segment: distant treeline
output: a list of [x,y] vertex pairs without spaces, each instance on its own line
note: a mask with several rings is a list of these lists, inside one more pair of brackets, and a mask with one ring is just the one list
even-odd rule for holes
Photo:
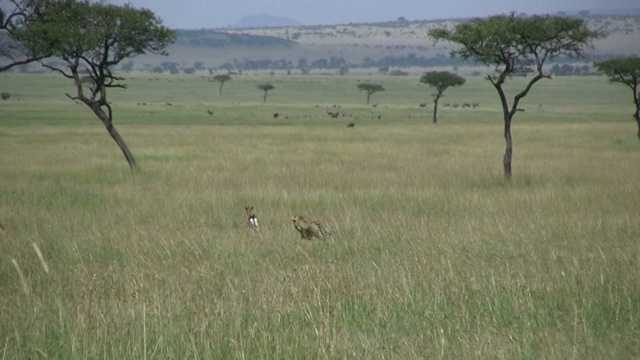
[[219,66],[218,69],[235,70],[267,70],[271,69],[276,70],[305,69],[333,69],[356,68],[373,68],[406,67],[418,66],[420,67],[460,65],[474,65],[474,63],[456,58],[452,58],[445,56],[438,56],[430,58],[426,58],[423,56],[417,56],[414,52],[407,55],[395,56],[385,56],[379,59],[375,59],[367,57],[360,63],[349,63],[342,57],[335,56],[310,60],[305,57],[301,57],[296,62],[285,59],[235,59],[231,62],[227,62]]
[[225,33],[225,32],[209,30],[176,30],[176,44],[182,45],[186,45],[194,47],[211,47],[244,46],[262,46],[267,47],[271,46],[286,47],[290,47],[294,45],[294,41],[289,40],[273,36],[265,36],[245,34]]
[[[348,63],[344,58],[335,56],[310,60],[305,57],[298,58],[297,62],[286,59],[259,59],[235,59],[231,62],[226,62],[216,68],[220,70],[235,71],[241,70],[245,71],[252,70],[309,70],[313,69],[328,70],[338,70],[342,73],[348,72],[348,68],[377,68],[385,74],[391,68],[398,68],[421,67],[427,68],[432,67],[452,66],[456,67],[463,66],[483,66],[471,61],[466,61],[459,58],[452,58],[448,56],[440,55],[428,58],[411,53],[403,56],[385,56],[378,59],[367,57],[360,63]],[[555,58],[555,64],[548,70],[551,75],[589,75],[593,70],[587,63],[593,61],[601,61],[609,57],[595,55],[586,59],[579,60],[567,57]],[[581,65],[572,65],[576,62],[581,62]]]

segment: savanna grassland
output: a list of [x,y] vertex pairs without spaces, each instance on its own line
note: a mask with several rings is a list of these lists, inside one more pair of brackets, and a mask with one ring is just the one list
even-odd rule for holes
[[[620,359],[640,357],[640,166],[640,150],[629,89],[608,84],[604,77],[557,77],[537,84],[514,119],[514,164],[512,181],[503,180],[501,160],[504,143],[497,95],[485,79],[471,77],[463,87],[448,89],[440,104],[480,103],[478,109],[440,107],[438,124],[431,124],[430,91],[414,77],[351,76],[236,76],[218,93],[218,84],[197,76],[131,76],[128,89],[110,92],[116,125],[142,169],[131,173],[121,152],[89,110],[66,97],[72,85],[58,76],[8,74],[0,77],[0,91],[12,94],[0,104],[0,220],[6,229],[0,236],[0,358],[211,359],[235,358],[258,359],[418,359],[443,358]],[[297,213],[329,223],[333,235],[325,240],[301,241],[290,222]],[[366,80],[382,84],[386,91],[373,94],[369,107],[355,85]],[[245,225],[245,205],[253,205],[262,226],[258,233]],[[264,104],[258,84],[270,81],[275,86]],[[510,87],[518,90],[526,80],[513,78]],[[327,110],[341,112],[338,118],[327,117]]]

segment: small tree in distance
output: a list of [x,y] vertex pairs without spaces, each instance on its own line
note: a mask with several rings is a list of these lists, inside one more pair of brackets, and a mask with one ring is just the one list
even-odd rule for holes
[[220,83],[219,92],[220,95],[222,95],[222,89],[225,83],[226,82],[232,80],[232,78],[230,74],[222,74],[214,76],[213,80]]
[[464,84],[466,80],[458,75],[445,71],[433,71],[425,73],[420,79],[420,82],[427,84],[430,86],[435,88],[436,92],[431,94],[434,102],[433,119],[433,124],[437,123],[437,116],[438,102],[447,88],[454,86],[460,86]]
[[[546,15],[542,16],[520,17],[509,15],[498,15],[456,24],[452,30],[445,28],[435,28],[428,31],[429,36],[436,41],[448,41],[461,45],[458,49],[451,51],[452,56],[458,55],[464,59],[472,58],[482,64],[495,67],[495,74],[487,76],[487,80],[493,85],[499,95],[503,112],[505,146],[505,153],[503,157],[503,166],[505,178],[510,180],[512,172],[512,158],[513,146],[511,132],[512,119],[519,109],[519,103],[539,80],[551,77],[543,72],[544,61],[560,56],[583,56],[586,49],[593,48],[592,41],[603,36],[602,32],[590,30],[585,23],[584,19],[578,18]],[[514,75],[525,75],[529,73],[534,74],[523,89],[515,95],[510,105],[504,87],[504,83]]]
[[258,85],[258,88],[264,91],[263,102],[264,103],[266,103],[267,95],[268,97],[268,92],[273,89],[274,89],[274,86],[270,83],[269,82],[262,84]]
[[367,102],[365,103],[369,104],[370,102],[370,96],[375,93],[379,91],[383,91],[385,90],[383,86],[379,84],[366,82],[364,83],[360,83],[356,86],[359,90],[360,91],[365,91],[367,94]]
[[598,70],[608,75],[609,77],[609,81],[613,83],[619,83],[625,85],[631,89],[633,94],[633,100],[635,107],[635,111],[633,115],[638,127],[637,137],[640,139],[640,58],[632,57],[627,58],[617,58],[593,64]]

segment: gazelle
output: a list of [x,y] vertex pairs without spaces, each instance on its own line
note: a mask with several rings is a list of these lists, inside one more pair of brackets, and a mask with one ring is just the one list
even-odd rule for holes
[[247,218],[247,225],[251,228],[256,231],[260,231],[258,219],[257,218],[253,211],[253,206],[248,206],[246,207],[245,207]]

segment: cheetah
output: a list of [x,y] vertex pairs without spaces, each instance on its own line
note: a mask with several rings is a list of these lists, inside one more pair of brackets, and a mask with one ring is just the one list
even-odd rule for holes
[[306,239],[310,240],[315,237],[322,238],[326,237],[329,233],[329,229],[327,225],[316,221],[307,221],[303,216],[299,215],[292,218],[294,228],[300,233],[302,239]]

